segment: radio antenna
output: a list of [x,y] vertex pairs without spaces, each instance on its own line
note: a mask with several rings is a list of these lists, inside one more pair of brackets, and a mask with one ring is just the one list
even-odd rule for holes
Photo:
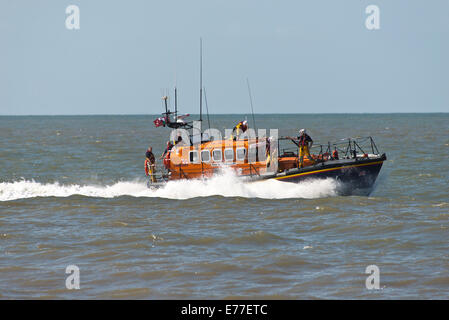
[[206,89],[204,88],[203,87],[205,101],[207,114],[208,126],[210,130],[210,122],[209,113],[207,99],[206,93]]
[[254,115],[253,104],[251,91],[248,77],[246,80],[247,80],[247,84],[249,96],[250,100],[251,110],[253,121],[254,129],[256,133],[257,136],[257,129]]
[[175,106],[175,122],[177,119],[177,89],[175,85],[174,92],[174,96],[175,102],[174,100]]
[[202,89],[203,91],[202,84],[202,38],[200,38],[200,121],[202,121]]

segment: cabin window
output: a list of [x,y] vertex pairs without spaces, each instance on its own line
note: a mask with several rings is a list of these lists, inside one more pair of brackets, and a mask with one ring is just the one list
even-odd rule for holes
[[234,160],[234,150],[231,148],[229,148],[224,150],[224,157],[226,162],[233,162]]
[[204,150],[202,151],[201,152],[201,156],[202,162],[206,162],[206,163],[210,162],[210,151],[208,150]]
[[190,163],[198,163],[199,160],[198,151],[190,151],[189,153],[189,157]]
[[214,149],[212,153],[213,160],[216,162],[222,162],[222,150],[220,149]]
[[237,161],[241,161],[245,160],[246,154],[246,148],[242,148],[244,147],[240,148],[237,148],[236,151],[236,159]]

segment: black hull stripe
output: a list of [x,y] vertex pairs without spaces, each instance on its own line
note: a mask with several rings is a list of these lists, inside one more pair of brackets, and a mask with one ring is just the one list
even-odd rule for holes
[[325,172],[343,169],[346,168],[350,168],[363,166],[367,166],[381,164],[385,161],[381,160],[383,161],[379,161],[361,164],[344,166],[337,167],[318,170],[289,175],[288,176],[278,177],[272,178],[278,180],[293,178],[296,177],[303,176]]

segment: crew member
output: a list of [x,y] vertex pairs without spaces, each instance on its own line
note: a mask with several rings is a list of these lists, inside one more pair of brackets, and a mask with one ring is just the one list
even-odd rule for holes
[[171,141],[167,141],[167,144],[165,149],[163,153],[160,157],[159,159],[163,159],[164,157],[163,163],[165,167],[169,172],[170,170],[170,151],[173,147],[174,146],[172,142]]
[[298,140],[299,150],[299,154],[300,168],[304,167],[303,166],[303,160],[305,155],[307,156],[309,160],[315,162],[313,158],[311,157],[309,149],[313,146],[313,141],[309,135],[307,134],[305,129],[301,129],[299,132]]
[[237,140],[240,136],[240,134],[246,132],[246,131],[248,128],[248,124],[246,120],[242,121],[240,121],[233,129],[231,136],[232,141],[233,140]]
[[172,142],[168,141],[167,142],[166,147],[163,153],[160,157],[159,159],[163,159],[170,151],[173,147],[174,146]]
[[145,169],[145,171],[147,176],[150,175],[151,181],[152,182],[157,182],[156,180],[155,173],[156,169],[155,158],[154,154],[152,152],[152,148],[153,147],[149,146],[146,152]]
[[[313,141],[309,135],[307,134],[305,129],[301,129],[299,132],[299,136],[295,139],[291,137],[286,137],[292,140],[299,148],[299,156],[300,168],[304,167],[303,166],[303,162],[304,156],[305,154],[311,161],[315,162],[315,160],[311,157],[309,149],[313,146]],[[295,142],[295,140],[298,140],[298,143]]]
[[177,139],[173,141],[173,146],[175,146],[180,143],[182,142],[182,138],[181,134],[178,134]]
[[268,137],[266,140],[266,167],[268,168],[270,166],[271,162],[271,155],[270,151],[271,139],[272,141],[271,137]]

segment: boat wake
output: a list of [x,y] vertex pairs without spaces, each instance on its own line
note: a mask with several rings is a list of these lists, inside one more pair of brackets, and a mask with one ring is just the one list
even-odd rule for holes
[[172,181],[157,190],[149,189],[145,181],[122,181],[109,185],[89,185],[50,183],[43,183],[27,180],[0,183],[0,201],[8,201],[39,197],[67,197],[75,195],[100,198],[111,198],[123,196],[142,197],[155,197],[173,199],[189,199],[199,197],[217,196],[274,199],[281,199],[302,198],[309,199],[326,197],[338,195],[338,183],[333,179],[305,181],[297,184],[283,182],[275,180],[268,180],[249,183],[244,182],[231,172],[225,172],[210,179],[202,180],[188,180]]

